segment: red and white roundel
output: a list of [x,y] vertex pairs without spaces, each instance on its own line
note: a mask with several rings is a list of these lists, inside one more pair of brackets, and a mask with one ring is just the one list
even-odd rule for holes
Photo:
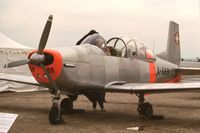
[[180,41],[179,34],[177,31],[175,34],[175,38],[174,38],[176,46],[177,44],[178,46]]

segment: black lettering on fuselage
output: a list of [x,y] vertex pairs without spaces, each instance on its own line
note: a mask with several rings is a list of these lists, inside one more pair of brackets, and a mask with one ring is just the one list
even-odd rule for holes
[[170,73],[169,68],[165,67],[157,67],[157,73],[156,74],[157,76],[160,75],[168,76]]

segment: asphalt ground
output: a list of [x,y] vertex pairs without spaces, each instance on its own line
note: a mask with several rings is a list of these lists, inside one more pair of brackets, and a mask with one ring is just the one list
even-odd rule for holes
[[14,113],[19,115],[8,133],[67,133],[65,132],[74,133],[105,133],[119,133],[117,132],[130,133],[137,131],[132,131],[125,129],[128,127],[133,127],[138,126],[143,129],[138,132],[145,133],[173,133],[177,132],[184,133],[196,133],[200,132],[200,93],[196,92],[191,93],[180,93],[158,94],[148,95],[144,98],[153,105],[154,113],[156,115],[163,115],[165,119],[159,120],[148,120],[142,121],[138,120],[137,105],[138,98],[135,95],[125,94],[108,93],[106,96],[107,103],[106,101],[105,106],[106,112],[96,111],[92,111],[92,104],[83,96],[79,96],[77,100],[74,103],[74,109],[84,109],[86,112],[78,112],[70,114],[64,114],[63,117],[65,122],[59,125],[53,125],[49,124],[48,119],[48,113],[52,104],[51,99],[51,95],[47,92],[39,92],[17,93],[5,93],[0,93],[0,112]]

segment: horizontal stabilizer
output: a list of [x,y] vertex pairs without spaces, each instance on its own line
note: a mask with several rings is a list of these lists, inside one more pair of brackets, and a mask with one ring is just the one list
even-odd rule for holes
[[180,67],[176,69],[181,75],[200,75],[200,68],[190,68],[184,67]]

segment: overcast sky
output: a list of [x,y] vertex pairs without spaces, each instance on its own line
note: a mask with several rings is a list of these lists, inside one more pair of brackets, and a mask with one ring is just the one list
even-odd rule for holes
[[111,37],[121,35],[126,36],[135,37],[145,43],[148,47],[152,48],[155,43],[155,52],[158,53],[166,48],[167,35],[169,22],[171,20],[175,21],[179,23],[180,29],[181,49],[183,57],[193,57],[200,56],[200,7],[199,0],[72,0],[0,0],[0,32],[12,39],[22,44],[37,48],[41,34],[47,18],[49,14],[53,14],[54,18],[49,40],[47,45],[48,47],[67,46],[72,46],[85,34],[91,29],[95,29],[103,36],[107,39]]

